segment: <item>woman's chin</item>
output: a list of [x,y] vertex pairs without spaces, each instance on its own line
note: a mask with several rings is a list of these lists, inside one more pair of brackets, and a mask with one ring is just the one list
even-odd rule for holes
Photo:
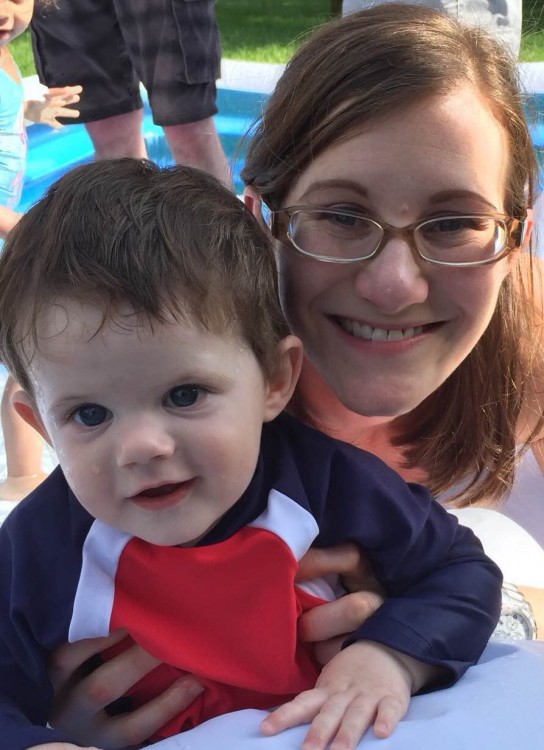
[[355,386],[351,386],[336,391],[336,395],[345,408],[361,416],[389,421],[407,414],[414,410],[429,394],[419,391],[412,393],[407,388],[393,387],[388,390],[377,390],[366,391],[364,386],[360,383]]

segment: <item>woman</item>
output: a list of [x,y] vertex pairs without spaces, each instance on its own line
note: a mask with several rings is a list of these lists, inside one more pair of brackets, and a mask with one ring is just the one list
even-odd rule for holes
[[[320,429],[376,453],[408,479],[426,482],[440,498],[449,493],[455,506],[518,504],[522,499],[510,494],[515,476],[539,468],[533,479],[544,489],[544,367],[541,272],[528,247],[536,167],[511,58],[492,39],[436,12],[414,6],[384,5],[331,23],[311,37],[289,64],[254,135],[243,176],[247,183],[246,200],[258,216],[264,213],[276,238],[282,302],[291,327],[305,341],[306,359],[293,411]],[[135,647],[79,683],[73,669],[105,645],[92,642],[60,650],[53,667],[62,700],[51,722],[72,732],[77,727],[83,742],[117,747],[142,741],[200,689],[191,678],[183,678],[150,707],[111,720],[101,709],[157,663]],[[313,611],[302,627],[308,640],[320,640],[349,630],[376,606],[378,599],[355,594]],[[307,560],[304,576],[334,570],[362,581],[356,550],[336,550]]]

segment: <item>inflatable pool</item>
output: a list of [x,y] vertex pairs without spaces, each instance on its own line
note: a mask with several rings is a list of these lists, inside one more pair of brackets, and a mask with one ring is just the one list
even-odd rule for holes
[[[240,62],[224,60],[222,64],[223,76],[218,85],[218,103],[219,113],[214,119],[227,156],[233,167],[233,178],[236,191],[240,193],[242,189],[239,174],[244,158],[244,137],[252,123],[259,114],[265,101],[281,72],[283,66]],[[28,126],[29,149],[24,189],[20,209],[24,211],[41,196],[46,188],[66,171],[77,165],[91,160],[93,156],[92,144],[82,124],[68,126],[57,132],[41,125]],[[527,99],[527,108],[533,140],[542,158],[543,167],[541,181],[544,192],[544,79],[544,73],[539,64],[535,67],[525,64],[522,72],[532,90]],[[149,157],[161,165],[172,164],[172,158],[161,128],[153,124],[149,108],[146,104],[143,129]],[[36,87],[36,81],[30,81],[29,88]]]

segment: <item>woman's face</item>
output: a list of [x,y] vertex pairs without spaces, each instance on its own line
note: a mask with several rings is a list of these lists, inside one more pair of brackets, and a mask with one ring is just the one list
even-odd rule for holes
[[[280,290],[283,308],[294,333],[303,339],[307,358],[343,404],[352,411],[369,416],[396,416],[410,411],[445,381],[474,347],[489,324],[503,280],[510,270],[510,260],[475,268],[452,268],[428,264],[416,257],[405,238],[393,236],[374,259],[351,264],[325,263],[300,255],[282,244],[278,248]],[[476,92],[468,85],[447,96],[436,98],[358,133],[320,153],[294,183],[282,205],[346,206],[397,227],[428,218],[451,214],[503,213],[509,154],[505,133]]]

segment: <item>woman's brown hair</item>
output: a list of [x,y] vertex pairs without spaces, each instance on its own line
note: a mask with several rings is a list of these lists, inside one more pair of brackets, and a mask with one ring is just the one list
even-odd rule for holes
[[[397,3],[378,6],[327,24],[312,35],[293,56],[254,131],[242,176],[273,210],[280,207],[292,184],[315,157],[333,144],[408,108],[424,105],[427,99],[448,94],[468,82],[478,91],[505,132],[511,152],[505,199],[505,213],[520,218],[533,201],[537,171],[536,159],[525,117],[515,61],[504,47],[482,31],[461,24],[442,13],[414,5]],[[463,485],[456,502],[462,506],[504,495],[512,485],[517,457],[516,429],[525,397],[544,373],[544,352],[541,305],[537,303],[536,272],[530,252],[518,252],[513,269],[501,288],[494,316],[481,340],[457,370],[409,415],[397,419],[399,446],[403,446],[407,466],[422,468],[428,476],[428,484],[435,494]],[[541,432],[544,420],[540,406],[525,446]]]

